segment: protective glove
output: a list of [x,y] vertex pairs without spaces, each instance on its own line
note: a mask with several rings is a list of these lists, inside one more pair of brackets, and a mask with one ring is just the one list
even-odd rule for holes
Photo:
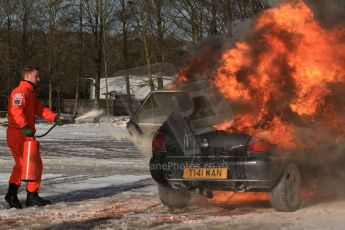
[[27,126],[26,126],[22,128],[22,130],[24,137],[33,137],[34,135],[34,134],[31,129]]
[[61,115],[57,115],[54,120],[55,123],[59,126],[61,126],[65,124],[70,123],[70,120]]

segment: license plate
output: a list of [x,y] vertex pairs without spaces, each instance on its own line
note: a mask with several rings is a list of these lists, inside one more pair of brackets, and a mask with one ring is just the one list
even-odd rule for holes
[[184,168],[183,178],[186,179],[227,179],[227,168]]

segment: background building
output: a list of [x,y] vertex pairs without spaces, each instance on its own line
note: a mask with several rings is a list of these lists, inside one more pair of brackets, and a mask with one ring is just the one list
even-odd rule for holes
[[[100,99],[106,99],[106,95],[108,94],[108,99],[119,99],[124,97],[127,95],[127,91],[126,78],[129,78],[130,93],[133,98],[137,100],[143,100],[150,92],[153,88],[158,90],[158,79],[161,78],[163,83],[163,88],[167,85],[171,84],[176,77],[177,72],[175,68],[172,64],[166,63],[157,63],[149,66],[142,66],[127,70],[122,70],[117,72],[113,75],[107,79],[103,78],[100,79]],[[95,100],[95,87],[93,84],[92,87],[90,98]],[[106,81],[108,85],[108,90],[107,92],[106,85]]]

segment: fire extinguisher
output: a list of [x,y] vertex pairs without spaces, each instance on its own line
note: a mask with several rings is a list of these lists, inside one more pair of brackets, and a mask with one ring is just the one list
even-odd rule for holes
[[24,181],[36,181],[37,179],[37,171],[38,163],[40,155],[39,150],[40,144],[36,139],[36,138],[43,137],[49,133],[57,124],[55,124],[44,134],[39,136],[31,137],[26,137],[25,139],[23,151],[22,171],[21,176],[21,180]]
[[40,145],[38,141],[33,137],[26,137],[25,139],[23,151],[22,171],[21,176],[21,180],[24,181],[36,181],[37,179],[37,169],[39,157],[39,147]]

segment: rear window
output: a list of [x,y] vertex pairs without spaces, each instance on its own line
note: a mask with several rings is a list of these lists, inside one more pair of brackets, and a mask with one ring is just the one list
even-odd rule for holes
[[183,92],[153,92],[144,102],[144,103],[137,113],[135,114],[135,118],[138,123],[148,123],[159,124],[164,122],[173,110],[178,109],[182,111],[191,109],[192,107],[191,101],[187,93]]
[[206,97],[202,96],[197,96],[199,97],[195,97],[191,100],[193,100],[194,110],[192,114],[189,118],[190,121],[196,120],[209,117],[211,116],[215,116],[215,112],[213,111],[211,106],[209,102]]

